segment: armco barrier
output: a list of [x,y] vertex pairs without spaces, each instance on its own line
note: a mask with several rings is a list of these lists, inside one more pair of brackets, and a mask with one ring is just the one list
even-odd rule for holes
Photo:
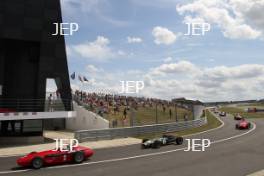
[[159,124],[140,126],[131,127],[119,128],[104,129],[94,130],[86,130],[76,131],[75,134],[75,138],[80,141],[78,142],[90,141],[106,139],[120,138],[134,136],[145,134],[153,133],[168,132],[175,132],[205,125],[207,123],[207,119],[205,118],[195,119],[197,120],[179,122],[171,123]]

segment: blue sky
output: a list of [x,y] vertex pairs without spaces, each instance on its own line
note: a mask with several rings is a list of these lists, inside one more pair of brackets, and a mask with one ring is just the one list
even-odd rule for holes
[[[252,2],[248,1],[240,2],[236,0],[196,0],[192,1],[172,0],[155,0],[151,1],[129,0],[124,1],[116,0],[62,0],[63,22],[74,22],[79,24],[79,31],[70,36],[66,36],[68,59],[70,74],[74,71],[87,77],[91,81],[86,85],[82,85],[77,81],[72,81],[72,87],[89,91],[110,89],[115,90],[120,88],[120,80],[144,80],[146,85],[144,91],[139,95],[169,99],[175,97],[184,97],[209,101],[233,99],[232,100],[259,98],[264,98],[257,92],[264,83],[262,77],[264,73],[264,59],[263,53],[264,43],[263,39],[264,23],[261,15],[257,15],[259,7],[264,9],[263,0]],[[186,22],[201,22],[211,23],[211,30],[203,36],[185,36],[181,34],[188,32]],[[204,89],[209,83],[212,87]],[[128,36],[132,40],[128,43]],[[252,86],[245,86],[250,82]]]

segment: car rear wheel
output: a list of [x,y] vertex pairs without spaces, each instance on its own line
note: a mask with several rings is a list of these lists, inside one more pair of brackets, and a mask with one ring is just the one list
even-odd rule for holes
[[183,138],[181,137],[177,137],[175,142],[177,145],[181,145],[183,142]]
[[74,162],[76,163],[80,163],[84,161],[84,153],[82,152],[76,152],[73,157]]
[[32,162],[32,167],[35,169],[40,169],[43,165],[43,159],[39,157],[37,157],[33,159]]

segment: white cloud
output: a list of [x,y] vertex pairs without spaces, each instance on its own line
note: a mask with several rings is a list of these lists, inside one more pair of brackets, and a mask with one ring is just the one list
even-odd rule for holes
[[[112,16],[112,14],[114,11],[112,6],[110,2],[105,0],[78,0],[80,1],[74,0],[61,0],[62,10],[62,12],[66,14],[63,16],[69,16],[74,19],[79,21],[81,19],[92,19],[96,18],[98,22],[100,20],[109,24],[119,27],[123,27],[131,25],[132,23],[128,21],[117,19]],[[88,23],[92,20],[84,20],[84,22]]]
[[200,69],[190,62],[188,61],[180,61],[176,63],[169,63],[163,64],[153,69],[151,73],[155,75],[173,74],[186,74],[190,75],[197,74],[200,72]]
[[96,73],[102,71],[104,70],[100,68],[98,68],[95,66],[90,64],[86,66],[86,71],[90,73]]
[[61,0],[61,3],[63,11],[64,12],[68,14],[73,14],[77,12],[78,11],[83,13],[84,12],[90,12],[94,9],[98,7],[99,3],[99,1],[97,0],[83,0],[79,1],[73,0]]
[[80,86],[75,84],[71,83],[71,88],[73,91],[80,90]]
[[71,47],[76,53],[85,58],[93,59],[98,60],[107,60],[112,58],[117,57],[121,55],[125,55],[125,53],[124,52],[120,50],[116,51],[112,49],[109,45],[110,44],[110,40],[107,38],[102,36],[98,36],[96,40],[92,42],[85,42]]
[[224,0],[198,0],[182,5],[177,5],[176,9],[179,14],[185,15],[184,22],[201,22],[205,21],[211,24],[214,24],[220,28],[224,36],[231,39],[255,39],[261,37],[264,30],[263,12],[264,8],[264,1],[262,0],[250,1],[252,0],[232,0],[228,1]]
[[150,96],[170,99],[173,97],[184,97],[206,101],[218,101],[250,99],[256,99],[263,98],[263,95],[261,94],[264,83],[264,65],[254,64],[248,64],[231,67],[221,66],[206,68],[200,67],[187,61],[179,61],[181,62],[167,64],[163,64],[150,70],[144,75],[145,87],[144,94]]
[[171,62],[173,60],[172,57],[168,57],[163,60],[165,63]]
[[258,77],[260,75],[264,74],[264,69],[263,65],[253,64],[246,64],[248,65],[243,65],[232,67],[220,66],[204,70],[204,77],[217,80],[236,79],[249,79]]
[[168,45],[173,44],[176,40],[179,34],[175,34],[171,31],[166,28],[158,26],[154,27],[152,31],[152,35],[155,37],[155,41],[154,42],[159,45],[159,44],[163,44]]
[[129,37],[128,35],[127,40],[127,42],[130,43],[141,43],[143,40],[141,38],[137,37]]
[[125,56],[126,54],[124,51],[120,50],[119,51],[118,49],[117,54],[121,56]]

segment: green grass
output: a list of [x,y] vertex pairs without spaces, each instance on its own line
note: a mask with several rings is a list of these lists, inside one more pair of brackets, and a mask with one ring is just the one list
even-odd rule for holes
[[[181,121],[184,119],[184,114],[187,114],[188,118],[191,119],[193,118],[191,112],[185,109],[181,108],[178,107],[176,111],[175,111],[174,107],[166,107],[166,111],[164,113],[161,106],[158,106],[157,111],[158,123],[164,123],[171,122],[175,122],[176,118],[176,113],[177,111],[178,120]],[[140,125],[155,124],[156,122],[156,107],[139,107],[135,112],[135,125]],[[115,114],[114,115],[113,110],[110,111],[112,112],[104,117],[111,122],[112,121],[116,119],[118,120],[118,126],[122,126],[121,120],[122,122],[124,106],[121,106],[120,111],[119,113]],[[127,122],[125,125],[125,126],[129,126],[130,125],[129,120],[131,114],[131,110],[127,111]],[[172,110],[172,114],[170,118],[169,112],[169,108],[170,109]]]
[[239,107],[231,107],[226,106],[222,107],[218,110],[226,112],[230,114],[234,115],[238,113],[243,117],[246,118],[264,118],[264,112],[252,113],[245,112],[245,110],[243,110],[247,107],[243,108]]
[[[207,110],[206,112],[207,118],[208,123],[207,124],[200,127],[195,128],[181,131],[178,132],[168,133],[167,134],[177,135],[182,136],[197,133],[211,129],[212,129],[216,128],[221,125],[221,122],[216,118],[215,117],[212,113]],[[154,134],[148,134],[137,136],[136,137],[141,139],[148,138],[148,139],[161,137],[163,133],[156,133]]]
[[260,107],[264,108],[264,103],[249,103],[247,104],[241,104],[236,106],[241,107],[239,106],[243,107]]

